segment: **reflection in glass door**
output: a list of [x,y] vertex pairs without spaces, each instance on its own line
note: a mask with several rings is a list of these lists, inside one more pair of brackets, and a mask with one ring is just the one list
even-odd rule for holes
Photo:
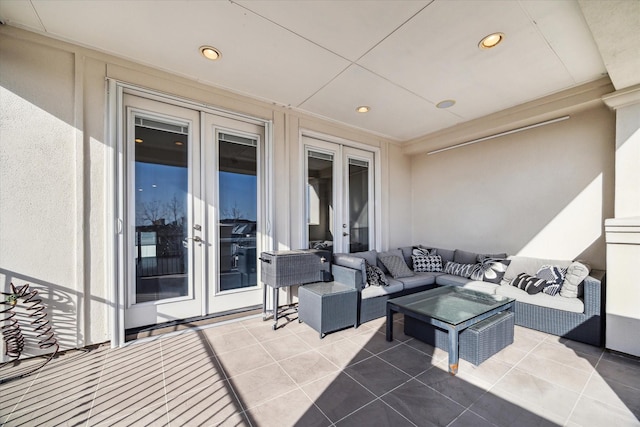
[[334,241],[333,233],[334,217],[334,155],[330,153],[309,149],[307,153],[307,189],[306,193],[307,205],[308,247],[315,249],[332,249]]
[[219,222],[219,263],[220,291],[257,286],[257,257],[256,246],[257,216],[258,211],[257,200],[258,189],[257,176],[257,139],[220,132],[218,136],[218,161],[219,205],[220,209]]
[[370,207],[370,166],[369,161],[355,158],[348,158],[347,166],[348,194],[346,200],[347,205],[346,212],[348,216],[347,221],[349,225],[348,239],[349,253],[367,251],[371,249],[370,242],[370,220],[371,216]]
[[188,140],[189,130],[187,126],[168,123],[136,116],[135,123],[134,167],[135,197],[134,207],[135,229],[135,303],[141,303],[185,296],[189,295],[189,252],[183,243],[187,240],[186,230],[188,219]]

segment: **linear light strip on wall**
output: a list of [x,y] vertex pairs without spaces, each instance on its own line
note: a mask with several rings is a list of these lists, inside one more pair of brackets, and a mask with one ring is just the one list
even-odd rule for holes
[[487,140],[511,134],[530,129],[554,123],[566,120],[571,116],[567,115],[565,116],[549,120],[526,126],[503,132],[476,139],[466,142],[443,148],[428,152],[427,155],[435,154],[457,148],[473,144]]

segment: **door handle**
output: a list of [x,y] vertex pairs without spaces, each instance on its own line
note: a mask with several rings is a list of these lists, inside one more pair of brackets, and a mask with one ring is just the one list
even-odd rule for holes
[[344,237],[349,236],[349,233],[345,232],[343,232],[343,236],[346,236]]
[[189,240],[193,240],[193,241],[201,244],[205,242],[204,241],[201,237],[197,236],[193,236],[195,237],[187,237],[183,239],[183,246],[188,248]]

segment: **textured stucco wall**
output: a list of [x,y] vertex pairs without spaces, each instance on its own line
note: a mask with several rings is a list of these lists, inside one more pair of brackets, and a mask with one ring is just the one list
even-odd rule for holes
[[424,154],[412,157],[412,215],[413,243],[425,243],[452,249],[456,248],[489,253],[502,252],[555,259],[586,259],[596,268],[605,268],[605,246],[603,222],[613,214],[614,189],[615,120],[612,112],[603,105],[574,115],[568,120],[428,156]]
[[[77,321],[80,294],[76,267],[78,239],[77,195],[80,190],[76,186],[76,121],[74,97],[75,75],[75,58],[71,53],[0,36],[0,277],[3,291],[7,291],[11,282],[17,285],[28,283],[40,292],[50,312],[58,339],[64,347],[76,347],[79,332]],[[32,351],[27,342],[27,355]]]

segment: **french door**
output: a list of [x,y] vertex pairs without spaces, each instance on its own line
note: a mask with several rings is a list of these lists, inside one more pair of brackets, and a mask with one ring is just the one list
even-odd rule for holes
[[258,125],[126,94],[123,99],[126,118],[126,135],[124,139],[121,198],[126,214],[124,219],[125,245],[121,258],[125,274],[125,328],[130,328],[207,315],[260,304],[261,299],[256,260],[263,244],[260,234],[263,215],[261,197],[264,126]]
[[305,164],[305,242],[308,248],[328,248],[335,252],[357,252],[375,249],[374,153],[369,151],[303,136]]

